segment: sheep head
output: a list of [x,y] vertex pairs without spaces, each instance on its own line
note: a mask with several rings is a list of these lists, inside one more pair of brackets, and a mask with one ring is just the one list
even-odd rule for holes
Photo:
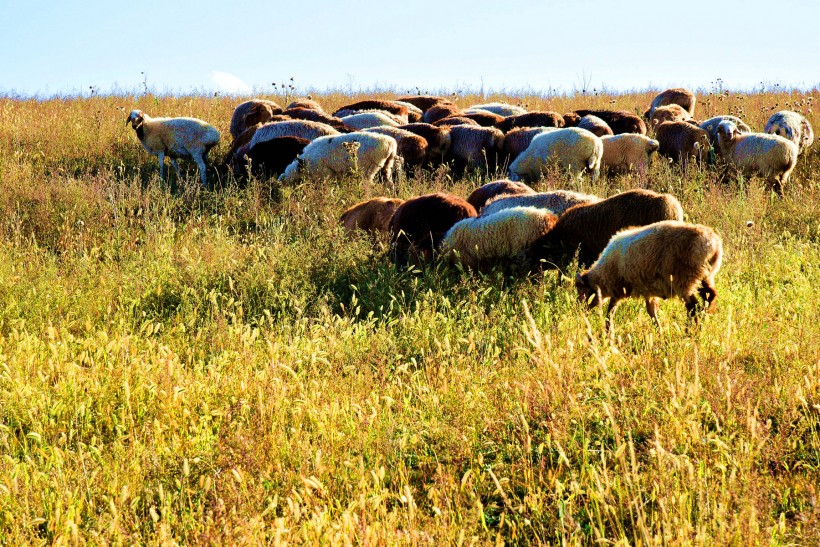
[[575,281],[575,287],[578,293],[579,301],[586,304],[591,308],[595,307],[600,304],[602,298],[600,289],[593,287],[589,278],[589,272],[577,273]]
[[142,125],[144,121],[145,115],[141,110],[132,110],[126,120],[125,124],[131,123],[133,129],[136,129]]

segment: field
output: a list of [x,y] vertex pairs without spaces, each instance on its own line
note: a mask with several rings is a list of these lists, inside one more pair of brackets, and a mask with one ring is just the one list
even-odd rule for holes
[[[614,341],[605,336],[601,309],[588,311],[577,301],[571,282],[575,269],[531,278],[509,278],[499,271],[476,275],[438,263],[423,270],[397,269],[366,239],[345,240],[337,219],[344,208],[364,198],[388,193],[380,183],[365,187],[355,180],[313,181],[274,190],[261,180],[240,191],[228,180],[219,192],[200,192],[194,166],[168,191],[159,184],[156,159],[144,153],[120,109],[141,108],[151,115],[200,116],[224,134],[213,160],[228,150],[230,115],[239,98],[155,96],[31,100],[0,98],[0,544],[491,544],[820,544],[820,153],[817,146],[801,157],[782,200],[764,192],[760,180],[720,180],[712,171],[682,171],[657,159],[645,176],[576,181],[556,172],[538,185],[607,195],[636,186],[671,192],[681,200],[688,220],[713,226],[723,239],[726,258],[717,279],[717,312],[689,328],[681,301],[662,302],[660,332],[636,299],[618,307]],[[735,112],[759,131],[773,110],[806,111],[816,129],[812,92],[737,94],[716,90],[699,92],[698,118]],[[654,91],[617,95],[486,97],[559,112],[592,106],[644,111]],[[443,189],[463,196],[487,179],[474,175],[456,181],[441,169],[409,177],[398,185],[399,198]],[[361,97],[338,93],[315,97],[329,109]],[[481,96],[455,97],[460,106],[486,100]]]

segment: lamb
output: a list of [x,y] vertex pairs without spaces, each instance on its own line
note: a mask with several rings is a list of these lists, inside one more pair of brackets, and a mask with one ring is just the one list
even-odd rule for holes
[[513,105],[506,103],[500,103],[496,102],[494,103],[490,103],[475,105],[471,106],[467,111],[468,112],[478,110],[486,111],[504,117],[514,116],[526,114],[527,110],[522,107]]
[[207,156],[211,148],[217,145],[220,139],[220,133],[212,126],[202,120],[194,118],[152,118],[140,110],[132,110],[126,120],[126,124],[130,123],[142,145],[149,154],[158,156],[160,178],[164,181],[164,162],[166,154],[171,159],[171,163],[177,174],[179,174],[176,158],[188,158],[196,162],[199,172],[202,186],[207,189]]
[[339,118],[329,115],[322,111],[312,109],[298,108],[287,108],[282,114],[293,119],[299,119],[313,121],[323,123],[333,128],[342,133],[348,133],[356,130],[348,126]]
[[357,170],[365,181],[372,182],[379,172],[383,171],[387,180],[392,182],[392,173],[397,154],[397,144],[395,139],[385,135],[362,132],[334,135],[316,138],[306,146],[302,154],[288,166],[279,178],[280,182],[288,183],[296,180],[302,172],[307,171],[314,177],[340,177]]
[[665,122],[656,127],[655,135],[659,145],[659,154],[670,159],[675,162],[680,162],[685,170],[693,157],[699,162],[703,161],[705,156],[710,156],[711,146],[708,133],[699,127],[689,123],[677,121],[679,122]]
[[793,111],[779,111],[770,117],[765,126],[765,133],[778,135],[787,139],[796,144],[800,153],[813,144],[814,137],[813,130],[808,120],[802,115]]
[[659,149],[659,142],[644,135],[629,133],[602,137],[603,148],[602,167],[607,170],[614,173],[621,173],[635,170],[645,172],[650,162],[652,154]]
[[350,234],[357,230],[362,230],[372,235],[387,235],[390,221],[393,215],[400,205],[405,201],[397,198],[377,197],[357,204],[349,208],[341,215],[340,220],[344,227],[346,234]]
[[551,127],[520,127],[511,130],[505,135],[502,160],[500,161],[500,165],[505,165],[509,166],[530,144],[535,136],[544,133],[557,130],[559,128]]
[[259,143],[240,156],[236,162],[234,173],[239,179],[250,169],[252,175],[261,178],[278,177],[303,151],[310,141],[302,138],[286,136],[278,137]]
[[711,118],[701,123],[699,127],[707,132],[710,142],[714,146],[717,142],[717,129],[720,123],[724,121],[732,121],[737,127],[740,134],[751,133],[751,128],[738,117],[730,115],[720,115]]
[[588,130],[599,137],[610,136],[614,134],[612,130],[606,122],[594,115],[586,115],[579,120],[577,127]]
[[677,296],[683,300],[689,316],[697,322],[698,295],[703,299],[708,312],[713,311],[717,294],[713,281],[722,263],[722,240],[712,229],[703,225],[667,220],[641,227],[624,230],[613,236],[599,258],[590,269],[577,274],[575,284],[580,300],[596,307],[605,298],[610,297],[606,325],[609,332],[615,308],[620,300],[630,297],[641,297],[645,299],[647,312],[660,328],[660,323],[657,315],[659,300]]
[[427,153],[427,161],[431,162],[442,161],[444,157],[449,150],[451,144],[450,127],[437,127],[430,124],[420,123],[399,126],[399,129],[404,129],[425,138],[428,144]]
[[287,121],[268,123],[263,125],[257,129],[250,142],[250,148],[252,148],[257,144],[276,137],[289,136],[304,138],[310,140],[324,136],[339,135],[340,133],[333,128],[323,123],[306,120],[294,120],[292,121]]
[[421,196],[407,200],[397,209],[390,221],[389,228],[394,261],[398,264],[405,264],[409,261],[416,264],[432,259],[434,251],[438,249],[444,234],[456,223],[465,218],[478,216],[474,207],[458,196],[440,192]]
[[426,139],[409,131],[394,127],[383,126],[367,129],[365,131],[389,136],[393,138],[397,141],[397,150],[398,154],[403,160],[406,166],[413,166],[422,164],[427,159],[428,145]]
[[610,126],[614,134],[631,133],[646,134],[647,130],[646,125],[640,117],[627,111],[595,110],[576,110],[575,113],[581,117],[591,114],[601,119]]
[[550,233],[535,242],[528,253],[532,267],[538,267],[542,261],[554,264],[567,264],[577,250],[579,253],[579,264],[590,264],[596,260],[613,235],[625,228],[645,225],[666,220],[683,220],[683,210],[677,199],[669,194],[660,194],[647,190],[636,189],[624,192],[598,202],[584,205],[577,205],[564,212]]
[[438,104],[433,106],[424,112],[423,122],[432,124],[433,123],[449,116],[462,115],[462,110],[452,103],[445,103],[443,104]]
[[551,163],[554,163],[579,177],[587,169],[593,172],[593,179],[597,178],[600,172],[600,165],[603,152],[603,145],[601,139],[585,129],[575,128],[564,128],[540,134],[534,137],[529,147],[509,165],[510,180],[537,181],[546,167]]
[[498,198],[525,195],[530,195],[536,193],[533,189],[524,183],[511,181],[506,179],[503,179],[487,183],[476,189],[468,196],[467,200],[479,213],[485,205],[490,201]]
[[669,122],[686,121],[692,119],[692,118],[688,111],[679,105],[675,104],[669,104],[671,105],[661,106],[654,109],[650,117],[650,125],[655,127],[664,122],[671,121]]
[[[392,101],[376,100],[364,100],[340,107],[333,115],[341,118],[342,117],[359,112],[374,111],[374,110],[387,112],[405,120],[404,123],[408,123],[408,110],[407,108]],[[344,115],[342,112],[348,112]]]
[[696,98],[694,93],[684,88],[671,88],[662,92],[654,98],[649,109],[645,112],[645,118],[649,120],[656,108],[673,104],[677,104],[687,111],[690,117],[694,117]]
[[[269,120],[271,116],[283,113],[283,110],[278,104],[272,101],[261,99],[253,99],[240,104],[235,108],[231,119],[229,131],[233,139],[235,139],[244,132],[245,129],[258,123],[263,123]],[[246,117],[250,114],[252,115],[246,121]]]
[[783,190],[796,163],[799,150],[797,144],[781,136],[762,133],[740,134],[735,124],[730,121],[722,121],[718,127],[718,143],[717,147],[721,155],[727,162],[741,170],[746,175],[758,174],[766,179],[767,188],[772,188],[779,196],[783,196]]
[[490,127],[477,127],[460,125],[451,127],[450,133],[451,139],[451,145],[445,160],[453,163],[453,169],[455,173],[460,174],[466,169],[476,169],[486,167],[489,172],[494,172],[498,164],[498,160],[503,148],[504,135],[500,130]]
[[425,112],[434,106],[442,104],[453,104],[449,99],[443,97],[424,95],[405,95],[407,96],[402,96],[396,99],[397,102],[402,102],[412,104],[424,112]]
[[494,214],[502,210],[514,207],[533,207],[547,210],[559,217],[572,207],[578,205],[594,203],[601,201],[600,197],[566,190],[552,190],[554,191],[513,196],[499,196],[488,200],[481,212],[481,216],[489,214]]
[[507,133],[514,128],[521,127],[565,127],[565,122],[564,117],[556,112],[546,111],[536,111],[508,117],[495,126]]
[[406,120],[400,120],[386,112],[373,111],[349,115],[341,118],[344,123],[349,126],[359,130],[381,126],[390,126],[397,127],[401,125],[406,124]]
[[440,254],[452,260],[458,260],[467,268],[477,268],[502,258],[511,258],[525,250],[532,242],[545,235],[556,223],[557,217],[548,210],[534,207],[512,207],[495,213],[474,218],[466,218],[453,225],[446,233],[441,242]]
[[438,127],[449,126],[466,125],[480,127],[481,125],[476,120],[462,116],[450,116],[434,122],[432,124]]
[[309,98],[301,98],[294,101],[287,105],[286,109],[298,108],[302,108],[325,112],[319,103]]

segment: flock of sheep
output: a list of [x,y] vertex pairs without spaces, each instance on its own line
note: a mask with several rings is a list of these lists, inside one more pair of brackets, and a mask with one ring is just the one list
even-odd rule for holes
[[[388,234],[396,262],[425,262],[438,255],[474,268],[521,259],[531,270],[566,263],[575,256],[589,268],[576,276],[578,296],[593,306],[609,297],[609,318],[618,302],[628,296],[644,297],[649,315],[655,320],[659,298],[682,297],[690,316],[696,319],[700,296],[710,310],[715,300],[714,278],[722,259],[721,240],[710,227],[684,223],[681,205],[672,195],[632,189],[607,199],[561,190],[537,193],[524,183],[536,181],[554,164],[577,175],[644,170],[655,152],[675,162],[724,163],[748,176],[761,175],[769,188],[781,195],[800,153],[813,143],[813,130],[805,117],[793,111],[779,111],[768,120],[764,133],[754,133],[740,118],[724,114],[701,122],[694,121],[696,97],[686,89],[669,89],[658,95],[642,117],[626,111],[580,110],[564,114],[547,111],[529,112],[518,106],[502,103],[481,104],[463,110],[444,97],[414,95],[392,100],[364,100],[343,107],[330,115],[311,99],[298,100],[283,108],[271,101],[256,99],[237,105],[229,127],[234,142],[223,162],[239,178],[252,174],[288,182],[304,176],[337,177],[354,173],[371,182],[379,174],[392,183],[395,170],[448,163],[456,173],[471,169],[508,169],[509,178],[485,184],[465,199],[441,192],[407,200],[379,197],[353,206],[340,217],[346,229]],[[137,109],[127,117],[147,152],[159,156],[161,177],[165,158],[192,158],[197,164],[205,187],[207,152],[220,141],[218,130],[195,118],[152,118]],[[647,123],[654,138],[647,137]]]

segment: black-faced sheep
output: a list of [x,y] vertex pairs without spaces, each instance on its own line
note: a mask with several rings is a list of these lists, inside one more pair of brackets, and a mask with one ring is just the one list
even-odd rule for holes
[[576,110],[575,113],[581,117],[591,114],[601,119],[608,124],[614,134],[631,133],[646,134],[647,130],[646,125],[640,117],[627,111],[595,110]]
[[504,179],[487,183],[476,189],[467,197],[467,202],[471,204],[479,213],[489,201],[505,197],[534,194],[535,192],[531,187],[521,182],[517,182]]
[[[240,104],[235,108],[231,119],[229,132],[234,140],[249,127],[259,123],[265,123],[274,115],[281,114],[283,110],[278,104],[272,101],[261,99],[253,99]],[[244,118],[253,112],[256,113],[247,119]]]
[[682,164],[685,169],[693,158],[700,163],[709,158],[711,145],[707,132],[695,125],[685,122],[664,122],[655,128],[655,136],[659,144],[659,154]]
[[356,230],[362,230],[372,235],[387,235],[390,221],[393,215],[400,205],[404,203],[403,199],[383,197],[377,197],[357,204],[349,208],[341,215],[340,220],[344,227],[346,234],[350,234]]
[[678,105],[682,107],[688,112],[690,117],[693,117],[695,112],[696,98],[694,93],[684,88],[672,88],[662,92],[654,98],[649,109],[645,113],[645,118],[649,119],[656,108],[672,104]]
[[649,164],[652,154],[659,149],[659,142],[644,135],[629,133],[602,137],[603,149],[602,168],[614,173],[622,173],[637,170],[644,173]]
[[310,141],[302,138],[286,136],[260,142],[234,161],[234,174],[239,180],[250,170],[253,176],[263,179],[279,176],[303,151]]
[[451,145],[445,160],[452,163],[454,173],[461,174],[466,170],[486,168],[491,173],[495,171],[503,148],[504,134],[498,129],[491,127],[478,127],[459,125],[450,128]]
[[612,130],[606,122],[594,115],[586,115],[580,119],[577,125],[578,128],[586,129],[599,137],[610,136],[614,134]]
[[504,117],[515,116],[527,113],[526,109],[522,107],[513,105],[506,103],[500,103],[497,102],[493,103],[489,103],[476,105],[472,105],[467,111],[468,112],[477,110],[486,111]]
[[565,127],[565,122],[564,117],[560,114],[556,112],[546,111],[536,111],[508,117],[495,126],[507,133],[514,128],[523,127]]
[[214,127],[200,119],[183,117],[177,118],[152,118],[140,110],[132,110],[126,120],[126,124],[130,123],[142,145],[149,154],[158,156],[160,178],[164,180],[164,161],[166,155],[171,159],[171,163],[176,172],[180,173],[175,159],[181,158],[192,159],[198,166],[202,187],[207,187],[207,155],[211,148],[217,145],[220,139],[220,133]]
[[397,150],[399,156],[403,159],[405,166],[410,166],[421,165],[427,158],[428,148],[428,144],[426,139],[407,130],[401,129],[397,127],[390,127],[384,126],[367,129],[365,132],[370,132],[377,133],[389,136],[396,140],[398,146]]
[[530,182],[539,180],[545,169],[551,164],[555,164],[575,175],[579,176],[587,170],[591,171],[594,179],[600,174],[600,166],[603,153],[603,145],[601,139],[585,129],[575,128],[562,128],[556,130],[536,135],[527,149],[516,158],[509,166],[510,178],[514,180],[521,180]]
[[596,203],[602,200],[599,197],[566,190],[553,190],[553,191],[512,196],[499,196],[488,200],[481,212],[481,215],[492,214],[511,207],[533,207],[541,209],[547,209],[554,214],[559,217],[569,209],[577,205]]
[[449,99],[443,97],[423,95],[407,95],[396,98],[396,101],[408,103],[417,107],[424,112],[425,112],[434,106],[442,104],[453,104]]
[[394,261],[399,264],[404,264],[410,261],[415,264],[430,260],[433,256],[434,251],[438,249],[443,236],[454,224],[465,218],[478,216],[474,207],[458,196],[440,192],[421,196],[407,200],[397,209],[390,221],[389,228]]
[[697,320],[698,294],[705,301],[707,311],[712,311],[717,294],[714,284],[714,278],[720,268],[722,260],[722,243],[720,238],[710,227],[669,220],[618,232],[609,242],[598,259],[590,269],[578,274],[575,283],[580,300],[596,307],[605,298],[610,298],[607,314],[607,329],[611,329],[611,320],[616,306],[620,300],[630,297],[641,297],[645,299],[647,311],[652,319],[660,326],[657,315],[659,300],[677,296],[683,300],[690,317]]
[[399,128],[409,131],[426,139],[428,144],[428,155],[427,160],[434,163],[441,162],[446,154],[449,150],[451,144],[450,127],[437,127],[430,124],[422,123],[416,123],[399,126]]
[[778,135],[789,140],[797,145],[800,153],[813,144],[814,136],[812,127],[806,117],[794,111],[779,111],[770,117],[765,126],[765,133]]

